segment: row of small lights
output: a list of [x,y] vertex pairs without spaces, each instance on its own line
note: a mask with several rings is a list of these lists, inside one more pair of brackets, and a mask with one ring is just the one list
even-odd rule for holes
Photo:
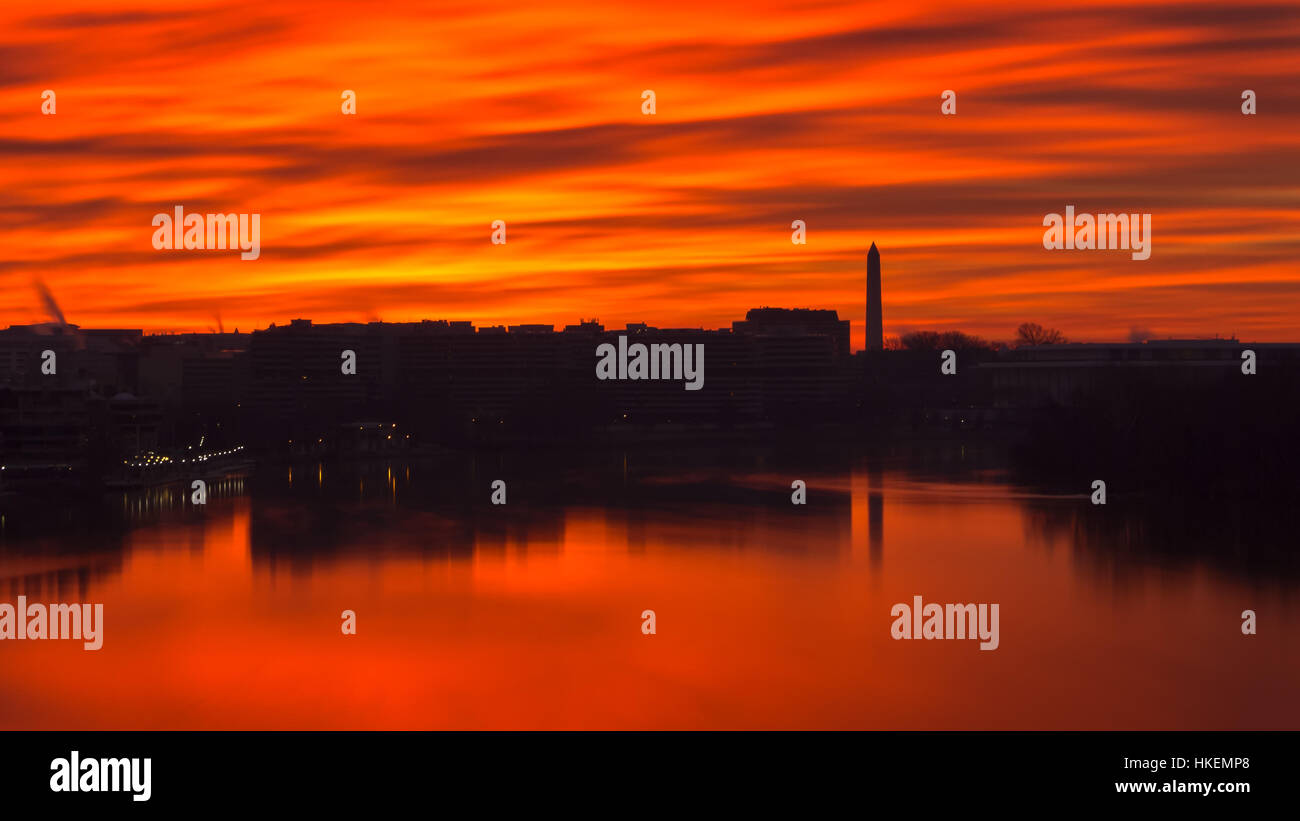
[[[374,427],[379,430],[383,430],[384,426],[381,422]],[[366,426],[359,426],[357,430],[362,431],[366,430]],[[294,439],[288,439],[287,441],[290,446],[294,443]],[[398,426],[396,423],[392,423],[390,428],[394,429]],[[318,438],[318,444],[323,443],[323,438]],[[392,440],[392,434],[388,434],[387,439]],[[410,434],[406,434],[405,437],[407,439],[411,438]]]
[[[134,462],[123,460],[123,464],[132,467],[152,467],[174,462],[170,457],[149,452],[144,459]],[[206,461],[210,458],[229,455],[243,450],[245,446],[237,446],[231,449],[207,454],[201,454],[191,459],[180,459],[179,463],[194,463]]]

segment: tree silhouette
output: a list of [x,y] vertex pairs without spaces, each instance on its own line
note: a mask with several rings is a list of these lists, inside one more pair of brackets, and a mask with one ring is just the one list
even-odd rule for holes
[[901,347],[905,350],[918,351],[929,351],[950,349],[959,350],[992,349],[990,344],[980,337],[953,330],[944,332],[928,331],[917,331],[904,334],[900,340]]
[[1055,329],[1045,328],[1036,323],[1028,322],[1021,324],[1017,330],[1017,345],[1042,345],[1063,344],[1068,341],[1062,333]]

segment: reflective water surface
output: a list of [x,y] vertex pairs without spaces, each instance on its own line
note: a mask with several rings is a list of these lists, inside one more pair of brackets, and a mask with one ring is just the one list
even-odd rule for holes
[[[996,457],[946,446],[885,448],[875,452],[713,453],[684,448],[580,458],[565,454],[463,456],[413,463],[267,465],[212,486],[206,508],[190,506],[181,487],[107,495],[100,501],[0,506],[0,601],[103,602],[106,608],[104,649],[88,653],[75,641],[0,641],[0,728],[485,728],[1300,729],[1300,584],[1292,512],[1208,498],[1173,500],[1124,491],[1103,508],[1088,503],[1088,481],[1067,493],[1015,481]],[[1000,605],[1000,648],[982,652],[975,641],[892,640],[890,608],[917,595],[927,602],[986,602]],[[791,505],[791,481],[807,482],[808,505]],[[494,479],[507,481],[507,505],[489,504]],[[1256,611],[1259,634],[1243,636],[1241,613]],[[343,610],[357,613],[357,636],[340,632]],[[657,635],[643,635],[641,613],[656,610]]]

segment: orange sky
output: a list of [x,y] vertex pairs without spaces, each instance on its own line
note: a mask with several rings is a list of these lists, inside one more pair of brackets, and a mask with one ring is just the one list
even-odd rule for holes
[[[855,348],[863,341],[865,251],[874,240],[883,251],[886,333],[954,328],[1006,340],[1021,321],[1035,320],[1081,340],[1228,334],[1249,340],[1300,339],[1296,223],[1300,210],[1300,7],[1295,4],[1090,3],[1085,10],[1032,3],[695,2],[367,3],[301,2],[184,4],[127,2],[8,4],[0,11],[0,217],[0,326],[46,319],[33,281],[45,282],[73,324],[161,329],[254,328],[300,316],[322,321],[453,318],[488,324],[646,321],[662,327],[723,327],[756,305],[833,308],[852,321]],[[241,262],[237,253],[153,250],[151,217],[178,204],[191,211],[261,213],[261,259]],[[1080,212],[1152,212],[1153,255],[1141,262],[1122,252],[1044,251],[1042,217],[1072,204]],[[940,115],[942,90],[957,90],[958,115]],[[808,222],[808,245],[789,242],[793,219]],[[641,90],[656,90],[658,114],[641,115]],[[340,113],[341,90],[357,91],[358,114]],[[1240,95],[1256,90],[1259,114],[1242,116]],[[506,220],[508,244],[492,246],[489,225]],[[56,90],[57,114],[41,115],[41,91]]]

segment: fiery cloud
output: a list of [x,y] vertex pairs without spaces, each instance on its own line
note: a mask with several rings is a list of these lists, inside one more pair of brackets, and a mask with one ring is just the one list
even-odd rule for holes
[[[753,306],[832,307],[854,322],[854,345],[862,345],[866,247],[883,249],[886,334],[914,328],[953,328],[1004,339],[1025,319],[1061,328],[1073,339],[1126,339],[1136,326],[1156,337],[1229,334],[1252,340],[1294,339],[1300,282],[1295,263],[1300,95],[1294,50],[1300,17],[1296,4],[1104,3],[1073,11],[1026,4],[690,3],[665,0],[608,5],[562,1],[522,7],[466,4],[216,3],[193,9],[146,1],[114,13],[93,2],[0,9],[0,228],[7,252],[0,262],[0,323],[45,319],[33,279],[46,283],[73,324],[204,330],[216,314],[243,330],[298,316],[329,320],[451,318],[487,323],[568,322],[595,315],[608,325],[724,326]],[[262,213],[262,259],[242,263],[235,253],[158,253],[150,246],[150,217],[180,203],[188,210]],[[1155,253],[1142,263],[1121,254],[1044,251],[1041,218],[1072,203],[1081,212],[1152,212]],[[1259,114],[1243,116],[1239,96],[1248,87],[1259,95]],[[939,115],[942,90],[958,92],[958,115]],[[494,219],[508,221],[508,245],[488,244]],[[339,113],[342,90],[358,92],[357,116]],[[790,222],[807,221],[808,245],[790,244]],[[657,91],[658,114],[640,114],[641,90]],[[44,88],[57,91],[57,115],[39,113]]]

